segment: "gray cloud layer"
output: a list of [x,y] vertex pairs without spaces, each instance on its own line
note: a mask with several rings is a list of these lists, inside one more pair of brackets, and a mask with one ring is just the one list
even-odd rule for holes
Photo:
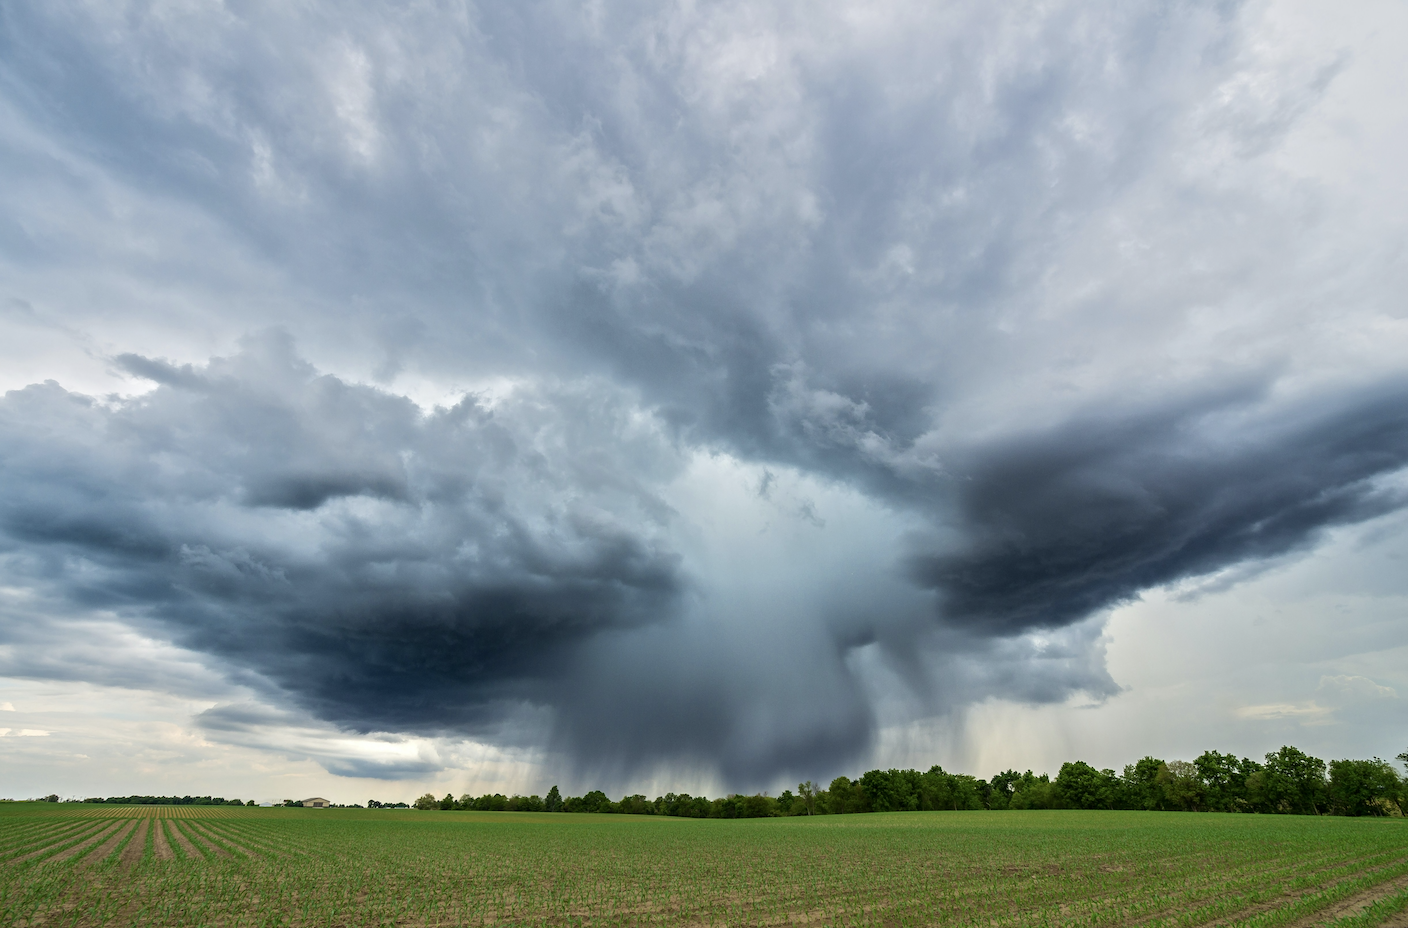
[[[405,399],[316,374],[290,354],[286,340],[269,338],[230,360],[198,369],[124,357],[126,365],[163,383],[149,395],[109,409],[50,384],[11,393],[5,401],[5,496],[0,515],[13,568],[60,585],[77,603],[163,622],[185,645],[249,665],[334,721],[390,729],[482,725],[495,702],[522,698],[523,682],[552,675],[564,652],[596,633],[654,621],[682,591],[675,559],[651,534],[661,508],[610,455],[636,451],[610,404],[597,397],[556,396],[551,421],[535,423],[531,407],[498,417],[469,400],[425,417]],[[554,452],[572,429],[613,437],[582,457]],[[631,454],[633,473],[650,462]]]
[[1405,504],[1403,492],[1376,481],[1408,462],[1408,390],[1395,383],[1373,391],[1312,404],[1268,422],[1249,421],[1227,405],[1163,408],[1133,418],[1078,421],[982,450],[964,470],[959,509],[965,542],[959,551],[914,559],[911,571],[917,582],[941,592],[944,619],[995,634],[1014,634],[1030,628],[1061,626],[1155,586],[1216,571],[1243,561],[1274,557],[1310,543],[1321,528],[1373,518]]
[[[1372,351],[1355,332],[1393,332],[1401,271],[1377,215],[1290,171],[1276,157],[1352,60],[1258,41],[1262,9],[1235,4],[1057,4],[995,13],[989,5],[593,4],[424,5],[400,10],[252,4],[224,11],[0,3],[0,150],[5,178],[0,254],[11,332],[97,332],[106,364],[158,387],[138,397],[88,397],[51,382],[8,393],[0,407],[0,552],[8,580],[78,615],[102,614],[195,650],[277,703],[357,731],[461,732],[496,741],[547,739],[585,769],[622,779],[663,764],[715,770],[736,786],[833,768],[863,754],[899,698],[936,714],[994,695],[1039,702],[1118,689],[1103,668],[1098,613],[1148,588],[1305,548],[1327,527],[1366,520],[1403,504],[1384,479],[1408,465],[1407,393],[1391,333]],[[773,579],[787,593],[740,605],[728,593],[764,568],[720,569],[697,554],[705,520],[671,502],[703,455],[863,498],[877,530],[862,540],[806,498],[793,508],[845,577],[798,554]],[[48,675],[29,613],[10,620],[11,672]],[[417,380],[469,398],[428,413],[400,394]],[[280,715],[221,710],[207,724],[245,733]]]

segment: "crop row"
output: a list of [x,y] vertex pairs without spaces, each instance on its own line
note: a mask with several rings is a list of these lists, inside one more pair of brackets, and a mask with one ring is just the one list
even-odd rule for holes
[[95,808],[91,806],[79,806],[71,809],[60,804],[53,814],[60,817],[101,818],[125,817],[172,818],[222,818],[239,816],[242,810],[234,807],[208,806],[163,806],[145,805],[123,806],[103,806]]
[[318,815],[4,821],[0,832],[0,923],[28,926],[60,919],[76,924],[167,925],[535,925],[547,928],[601,928],[629,925],[727,927],[801,925],[1087,926],[1091,928],[1192,928],[1214,925],[1278,928],[1348,911],[1341,928],[1368,928],[1404,910],[1401,892],[1353,908],[1350,902],[1408,879],[1408,829],[1403,821],[1103,813],[1032,813],[1007,815],[906,813],[832,818],[713,821],[580,816],[361,814]]

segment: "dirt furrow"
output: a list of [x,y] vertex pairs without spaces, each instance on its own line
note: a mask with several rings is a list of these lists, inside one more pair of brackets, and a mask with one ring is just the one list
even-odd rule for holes
[[153,851],[157,860],[169,861],[174,859],[175,855],[167,839],[166,832],[163,826],[164,819],[156,818],[153,822]]
[[136,832],[127,846],[123,851],[120,860],[120,864],[124,870],[134,866],[144,857],[150,820],[145,818],[140,821]]
[[1381,924],[1379,928],[1408,928],[1408,909],[1400,911]]
[[181,823],[183,829],[193,841],[197,842],[216,856],[223,858],[232,858],[230,852],[205,836],[197,829],[192,821],[187,820]]
[[169,832],[169,836],[184,853],[188,859],[201,860],[204,856],[190,841],[176,825],[176,819],[166,819],[164,823]]
[[34,849],[9,861],[10,864],[18,864],[39,857],[57,846],[84,835],[91,838],[103,829],[101,824],[95,826],[91,823],[87,823],[84,827],[71,830],[59,835],[51,835],[30,846]]
[[[309,856],[309,852],[286,843],[277,845],[269,835],[253,836],[244,829],[237,828],[226,823],[225,830],[232,832],[239,840],[252,847],[262,854],[274,858],[296,855]],[[225,834],[224,830],[218,833]]]
[[203,823],[191,826],[200,834],[206,837],[209,842],[217,840],[239,853],[252,858],[260,856],[246,847],[236,843],[207,824]]
[[[48,858],[40,863],[45,864],[66,860],[85,851],[102,840],[120,827],[121,822],[114,822],[101,828],[97,833],[75,845]],[[46,848],[20,859],[23,860],[38,856],[46,852],[49,848]]]
[[1309,926],[1332,923],[1341,918],[1357,915],[1375,902],[1400,890],[1408,887],[1408,873],[1372,887],[1352,896],[1339,901],[1324,909],[1291,923],[1287,928],[1309,928]]
[[122,841],[136,826],[136,821],[128,820],[121,829],[91,853],[85,854],[77,866],[82,867],[88,867],[105,859],[113,853]]
[[4,850],[6,854],[42,845],[42,849],[70,839],[75,835],[94,827],[92,822],[80,822],[52,827],[45,826],[44,830],[29,834]]

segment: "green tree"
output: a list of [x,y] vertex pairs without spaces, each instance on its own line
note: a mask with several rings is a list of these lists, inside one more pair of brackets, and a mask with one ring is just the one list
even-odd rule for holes
[[425,793],[413,803],[413,808],[420,810],[439,809],[439,801],[430,793]]
[[1064,763],[1052,785],[1057,796],[1068,807],[1079,809],[1110,809],[1114,807],[1119,782],[1112,770],[1097,770],[1085,762],[1076,761]]
[[1161,810],[1165,808],[1164,796],[1159,781],[1159,775],[1165,766],[1165,761],[1147,756],[1131,765],[1126,765],[1121,780],[1119,801],[1113,805],[1139,810]]
[[933,765],[919,777],[917,806],[920,810],[927,811],[958,810],[958,800],[954,787],[954,779],[938,765]]
[[1165,763],[1156,777],[1156,785],[1164,797],[1165,808],[1181,811],[1204,811],[1206,807],[1206,787],[1195,764],[1186,761],[1176,760]]
[[617,805],[617,811],[626,814],[655,814],[655,807],[648,801],[644,795],[637,794],[624,797]]
[[1386,762],[1378,758],[1370,760],[1338,760],[1329,762],[1329,781],[1325,797],[1330,811],[1338,815],[1352,816],[1385,815],[1396,809],[1401,813],[1399,806],[1401,782],[1395,770]]
[[[993,776],[989,783],[989,790],[987,796],[987,808],[994,810],[1004,810],[1010,807],[1012,798],[1023,779],[1023,775],[1014,770],[1009,769]],[[1026,775],[1030,777],[1032,772],[1028,771]]]
[[575,802],[576,808],[570,811],[590,813],[607,813],[615,811],[611,802],[604,792],[597,790],[592,790]]
[[1054,785],[1046,774],[1035,776],[1030,770],[1023,774],[1020,782],[1016,785],[1008,808],[1015,810],[1040,809],[1052,809],[1060,807],[1060,801]]
[[1193,761],[1205,788],[1205,804],[1210,811],[1229,812],[1255,811],[1255,806],[1248,796],[1248,778],[1262,769],[1261,765],[1247,758],[1238,759],[1235,755],[1211,751],[1206,751]]
[[1261,785],[1262,799],[1270,811],[1294,814],[1319,814],[1323,805],[1326,786],[1324,761],[1307,755],[1292,746],[1283,746],[1279,751],[1267,754]]
[[858,784],[865,797],[865,804],[868,809],[875,812],[906,811],[918,808],[918,793],[916,785],[907,775],[913,771],[889,770],[872,770],[864,773]]
[[827,810],[832,814],[841,814],[858,811],[852,798],[852,782],[846,776],[840,776],[831,781],[827,793]]
[[544,803],[545,812],[561,812],[563,802],[558,786],[554,785],[548,793]]
[[777,805],[775,800],[761,794],[735,797],[735,811],[736,817],[747,818],[770,817],[777,814]]
[[438,804],[438,808],[442,810],[453,810],[456,806],[456,802],[455,798],[452,794],[448,793]]
[[811,815],[815,814],[817,804],[816,799],[817,790],[815,785],[812,781],[808,780],[798,784],[798,793],[807,815]]

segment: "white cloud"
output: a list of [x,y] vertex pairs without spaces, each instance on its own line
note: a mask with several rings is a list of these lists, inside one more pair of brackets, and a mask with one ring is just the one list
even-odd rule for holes
[[1301,720],[1310,723],[1327,721],[1333,710],[1313,703],[1306,704],[1280,704],[1242,707],[1235,712],[1239,718],[1257,721],[1269,721],[1287,719]]

